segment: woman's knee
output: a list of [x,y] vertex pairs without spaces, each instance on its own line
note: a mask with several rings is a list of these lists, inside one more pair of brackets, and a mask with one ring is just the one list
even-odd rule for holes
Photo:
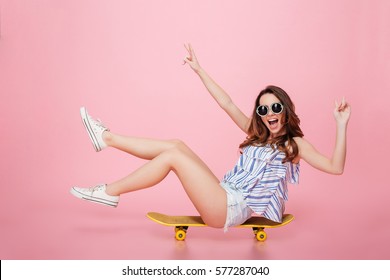
[[159,158],[163,160],[172,167],[174,167],[178,161],[184,154],[182,151],[182,147],[183,143],[185,145],[181,140],[169,140],[170,144],[171,142],[171,147],[167,149],[159,155]]
[[190,149],[186,144],[185,142],[179,139],[171,139],[173,140],[169,140],[172,145],[172,149],[181,152],[186,152],[190,150]]
[[169,139],[171,140],[167,140],[172,144],[173,147],[178,147],[184,145],[185,145],[184,141],[180,139]]

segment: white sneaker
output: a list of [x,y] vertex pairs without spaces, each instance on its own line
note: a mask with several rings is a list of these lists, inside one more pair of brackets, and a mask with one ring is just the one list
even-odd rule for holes
[[85,107],[81,107],[80,110],[81,117],[84,125],[91,140],[96,151],[97,152],[98,152],[107,147],[107,145],[104,141],[102,137],[103,132],[105,131],[109,131],[110,130],[106,127],[98,120],[93,119],[90,115],[89,116]]
[[88,188],[72,187],[70,191],[71,194],[78,198],[93,202],[102,204],[113,207],[117,207],[119,200],[119,196],[112,196],[107,194],[106,191],[106,184],[101,184],[94,187]]

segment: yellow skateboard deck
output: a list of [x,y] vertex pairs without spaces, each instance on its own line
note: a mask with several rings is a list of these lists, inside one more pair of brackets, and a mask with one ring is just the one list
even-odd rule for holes
[[[204,222],[200,216],[171,216],[159,213],[153,212],[147,213],[147,217],[156,222],[163,225],[168,226],[173,226],[175,229],[175,238],[180,241],[184,240],[186,236],[187,229],[191,226],[192,227],[202,227],[207,226]],[[282,223],[278,223],[267,219],[263,217],[252,217],[242,224],[235,227],[242,228],[252,228],[255,235],[258,241],[266,241],[267,235],[264,230],[266,228],[273,228],[283,226],[291,222],[295,217],[291,214],[284,214],[283,216]]]

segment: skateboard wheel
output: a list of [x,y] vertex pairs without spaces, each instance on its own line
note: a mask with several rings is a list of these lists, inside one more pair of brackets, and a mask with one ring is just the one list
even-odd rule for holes
[[185,230],[179,229],[177,229],[176,232],[175,236],[176,240],[181,241],[183,241],[185,239],[186,235],[186,234]]
[[256,237],[258,241],[260,241],[264,242],[266,240],[267,236],[268,235],[264,232],[266,231],[260,230],[256,233]]

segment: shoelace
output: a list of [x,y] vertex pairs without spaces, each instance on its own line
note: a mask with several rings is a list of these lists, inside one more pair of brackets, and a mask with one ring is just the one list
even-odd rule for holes
[[95,120],[91,118],[94,122],[95,125],[102,129],[107,129],[105,125],[102,123],[100,119],[97,119]]
[[95,191],[99,191],[102,190],[105,186],[106,185],[96,185],[98,186],[91,187],[88,189],[91,193],[92,195]]
[[96,120],[89,115],[87,115],[87,116],[91,122],[99,128],[103,130],[108,130],[107,127],[103,124],[101,120],[97,118]]

